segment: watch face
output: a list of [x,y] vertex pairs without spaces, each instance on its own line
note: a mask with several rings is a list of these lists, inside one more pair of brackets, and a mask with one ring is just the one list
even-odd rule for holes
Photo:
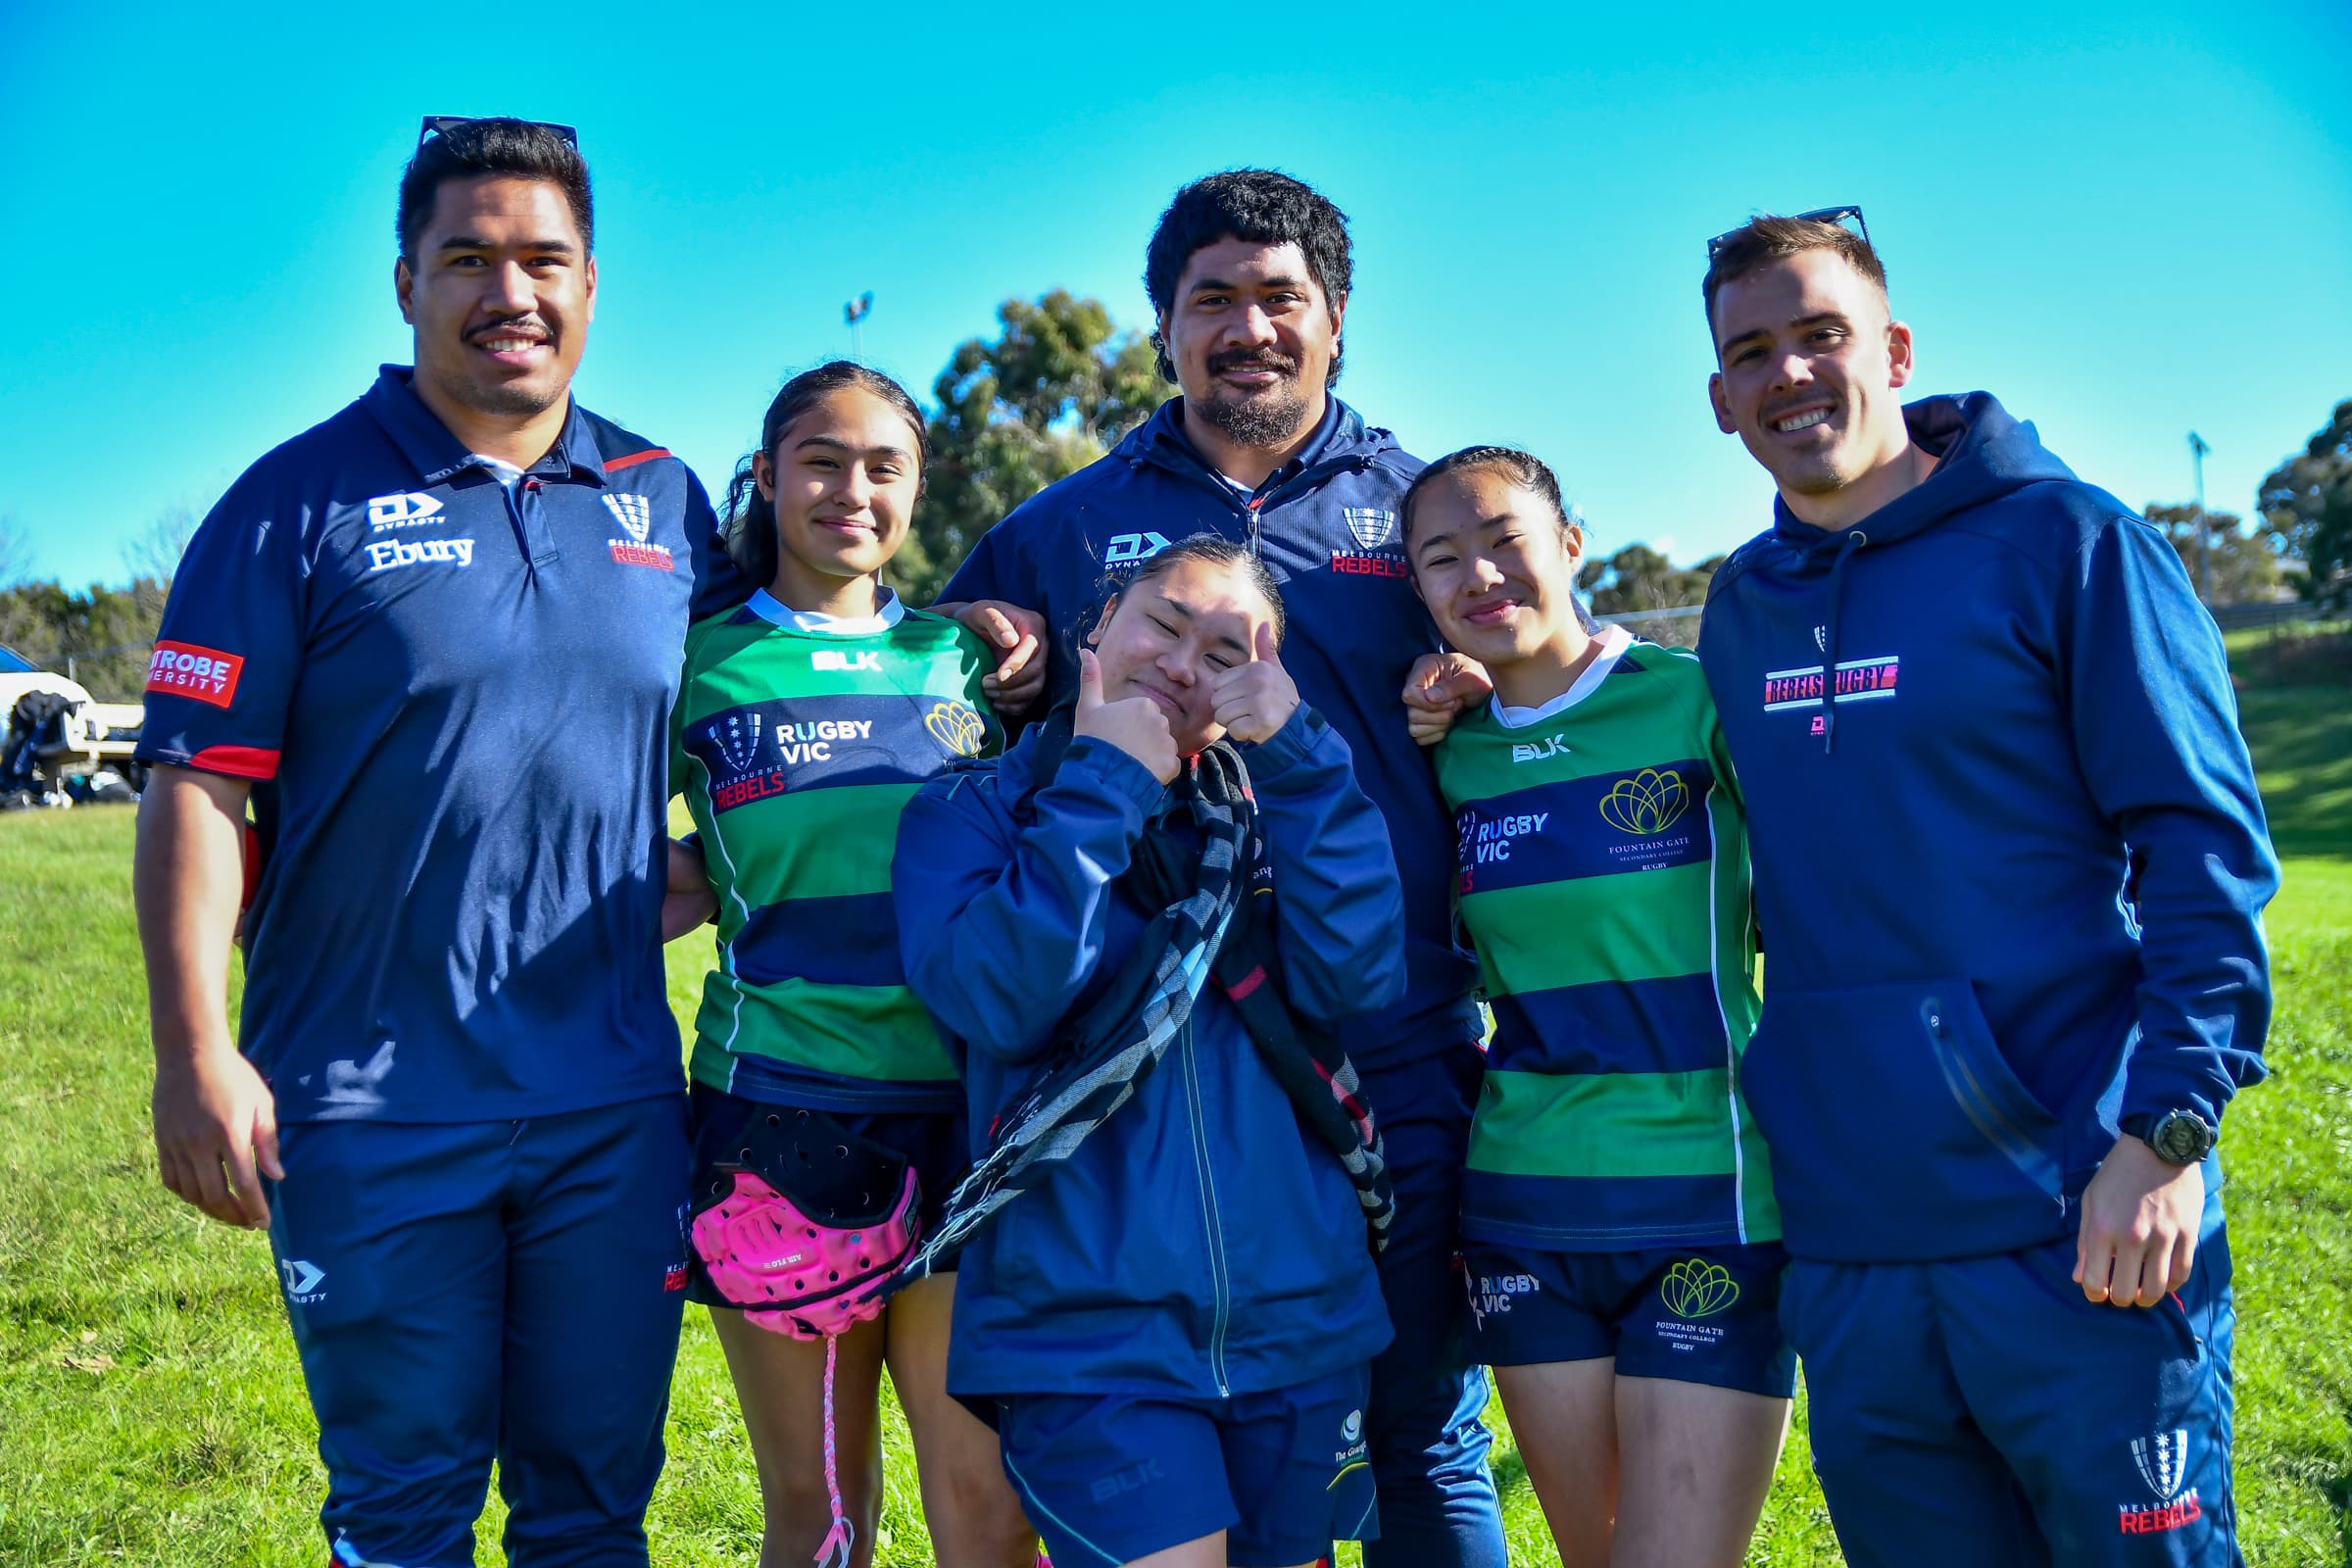
[[2163,1117],[2155,1129],[2151,1143],[2160,1156],[2175,1164],[2184,1165],[2201,1160],[2211,1145],[2211,1134],[2199,1118],[2184,1112],[2172,1112]]

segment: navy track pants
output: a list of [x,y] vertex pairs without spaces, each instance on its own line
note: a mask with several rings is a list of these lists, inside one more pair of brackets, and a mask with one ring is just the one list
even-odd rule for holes
[[1395,1330],[1395,1341],[1373,1362],[1367,1420],[1381,1535],[1362,1549],[1365,1568],[1506,1568],[1498,1496],[1488,1458],[1492,1441],[1480,1418],[1488,1398],[1485,1370],[1470,1360],[1467,1300],[1459,1265],[1459,1210],[1462,1174],[1485,1057],[1475,1042],[1465,1038],[1429,1056],[1360,1069],[1365,1094],[1380,1120],[1396,1205],[1391,1239],[1378,1263],[1384,1299]]
[[642,1517],[662,1463],[662,1429],[685,1295],[684,1220],[689,1177],[685,1097],[677,1095],[528,1120],[426,1125],[360,1121],[296,1123],[281,1130],[285,1180],[270,1185],[271,1239],[330,1483],[321,1517],[334,1564],[427,1568],[470,1564],[493,1458],[509,1509],[504,1544],[514,1568],[640,1568],[649,1561]]
[[2013,1568],[2169,1565],[2242,1568],[2230,1481],[2232,1311],[2227,1237],[2216,1193],[2208,1200],[2190,1281],[2152,1309],[2089,1303],[2073,1281],[2074,1238],[2014,1253],[1940,1262],[1886,1264],[1792,1263],[1784,1287],[1781,1312],[1804,1364],[1814,1460],[1840,1543],[1852,1568]]

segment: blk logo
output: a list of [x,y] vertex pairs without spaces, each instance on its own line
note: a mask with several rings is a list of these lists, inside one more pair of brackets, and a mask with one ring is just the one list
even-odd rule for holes
[[810,654],[810,665],[813,670],[837,672],[881,671],[880,651],[868,650],[852,653],[839,650],[818,650]]

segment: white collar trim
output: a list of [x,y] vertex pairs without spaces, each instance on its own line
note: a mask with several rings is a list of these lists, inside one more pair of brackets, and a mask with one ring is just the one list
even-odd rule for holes
[[1598,650],[1567,691],[1538,707],[1512,708],[1494,698],[1491,707],[1496,721],[1505,728],[1520,728],[1552,718],[1586,699],[1612,670],[1634,639],[1622,623],[1604,626],[1597,636]]
[[754,592],[747,607],[772,624],[806,634],[846,637],[869,635],[896,627],[904,617],[905,608],[891,589],[880,586],[877,613],[860,617],[840,616],[793,610],[774,598],[764,587]]

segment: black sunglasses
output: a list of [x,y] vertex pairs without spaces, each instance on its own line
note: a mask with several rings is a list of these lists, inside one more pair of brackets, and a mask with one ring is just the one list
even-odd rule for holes
[[[1792,215],[1795,220],[1837,223],[1853,227],[1867,246],[1870,242],[1869,230],[1861,209],[1853,204],[1812,210]],[[1747,223],[1717,235],[1708,241],[1707,254],[1711,265],[1723,247],[1747,230]]]
[[[421,122],[416,148],[421,149],[428,140],[458,127],[503,117],[424,116]],[[516,122],[553,132],[564,142],[576,151],[578,146],[576,128],[570,125],[552,122],[522,121]]]

